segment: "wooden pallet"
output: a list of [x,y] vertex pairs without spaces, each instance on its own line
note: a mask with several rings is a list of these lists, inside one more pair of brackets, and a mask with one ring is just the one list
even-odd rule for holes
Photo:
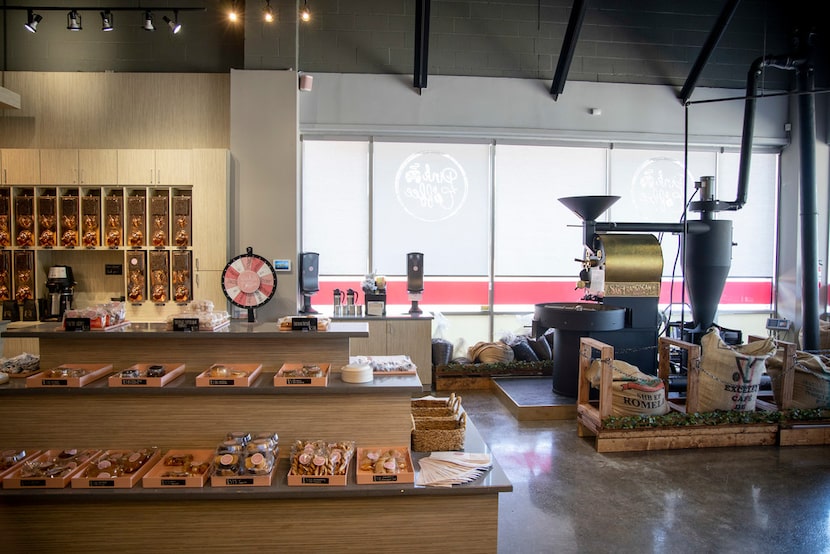
[[[661,427],[629,429],[605,429],[601,423],[612,414],[612,373],[614,350],[612,346],[585,336],[580,341],[580,360],[577,408],[578,434],[582,437],[594,436],[597,453],[613,452],[744,446],[764,446],[777,444],[779,428],[778,424],[728,424],[713,426]],[[693,413],[698,411],[698,395],[700,346],[668,338],[660,338],[658,344],[659,367],[658,375],[668,389],[670,350],[674,346],[686,351],[688,359],[688,382],[685,403],[670,400],[669,407],[672,411]],[[590,401],[589,396],[591,386],[587,376],[595,351],[600,351],[601,375],[598,401]]]

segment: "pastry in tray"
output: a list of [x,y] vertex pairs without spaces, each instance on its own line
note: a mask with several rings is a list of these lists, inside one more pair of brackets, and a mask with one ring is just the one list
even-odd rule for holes
[[290,473],[294,475],[322,476],[346,474],[349,462],[354,454],[355,445],[354,441],[327,442],[322,440],[308,441],[298,439],[292,446]]

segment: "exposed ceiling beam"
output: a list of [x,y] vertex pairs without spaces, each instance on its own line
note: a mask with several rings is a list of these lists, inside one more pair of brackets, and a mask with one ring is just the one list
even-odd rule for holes
[[726,0],[722,10],[698,56],[679,94],[679,98],[684,105],[688,102],[691,96],[703,69],[708,61],[709,57],[723,35],[736,10],[740,0]]
[[431,0],[416,0],[415,29],[414,70],[413,86],[420,91],[427,87],[428,67],[429,22],[430,16],[430,6]]
[[575,48],[582,25],[587,7],[587,0],[574,0],[574,1],[562,47],[560,53],[550,92],[554,100],[558,100],[559,95],[562,93],[572,60]]

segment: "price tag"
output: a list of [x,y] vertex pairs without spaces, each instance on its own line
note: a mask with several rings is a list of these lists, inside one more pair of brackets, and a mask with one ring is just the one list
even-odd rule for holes
[[199,331],[199,318],[173,318],[173,330],[181,332],[194,332]]
[[79,332],[90,331],[91,325],[90,318],[68,317],[64,319],[64,329],[67,331]]

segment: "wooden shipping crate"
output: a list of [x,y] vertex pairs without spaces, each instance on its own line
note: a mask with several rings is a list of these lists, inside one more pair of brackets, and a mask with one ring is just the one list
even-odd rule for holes
[[[594,436],[597,452],[639,451],[714,447],[775,445],[778,438],[778,423],[761,423],[648,427],[624,429],[608,429],[602,425],[612,414],[612,389],[614,350],[612,346],[587,336],[580,339],[580,360],[577,408],[578,434],[583,437]],[[671,347],[680,348],[686,352],[688,363],[688,382],[685,402],[667,400],[671,412],[696,413],[698,405],[698,384],[700,369],[700,346],[673,339],[661,337],[658,342],[659,360],[658,376],[664,383],[666,392],[668,388]],[[598,401],[589,399],[591,386],[587,376],[591,363],[598,350],[602,364]]]

